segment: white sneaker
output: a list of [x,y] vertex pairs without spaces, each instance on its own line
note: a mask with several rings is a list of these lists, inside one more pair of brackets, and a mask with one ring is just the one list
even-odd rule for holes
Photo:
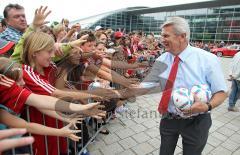
[[234,107],[228,107],[228,111],[237,112],[239,112],[239,109],[237,107],[233,106]]

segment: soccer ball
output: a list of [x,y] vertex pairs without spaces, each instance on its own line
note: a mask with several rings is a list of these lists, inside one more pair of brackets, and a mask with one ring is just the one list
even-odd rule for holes
[[178,88],[174,90],[172,94],[172,97],[174,105],[180,110],[184,110],[190,108],[193,103],[194,99],[192,95],[187,88]]
[[212,95],[210,90],[208,86],[205,84],[199,84],[201,85],[196,85],[192,87],[191,92],[191,93],[194,97],[195,94],[197,98],[198,97],[200,101],[201,102],[205,102],[205,103],[209,101]]
[[97,88],[101,88],[101,83],[99,82],[92,82],[90,85],[89,83],[88,90],[93,90]]

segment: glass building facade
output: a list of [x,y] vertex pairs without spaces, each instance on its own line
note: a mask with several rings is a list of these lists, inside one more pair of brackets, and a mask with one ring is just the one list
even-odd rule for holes
[[159,29],[161,25],[166,19],[172,16],[179,16],[183,17],[189,21],[191,32],[191,40],[194,40],[206,42],[212,41],[211,42],[221,41],[230,42],[235,42],[240,43],[240,5],[236,6],[232,6],[215,8],[206,8],[189,10],[185,10],[169,12],[154,13],[148,14],[144,14],[134,17],[137,24],[131,24],[133,25],[131,30],[142,30],[147,33],[152,32],[157,35],[159,34]]
[[[124,29],[128,32],[135,30],[140,30],[147,34],[153,33],[158,37],[160,32],[160,27],[166,19],[172,16],[179,16],[183,17],[188,20],[191,30],[191,41],[216,42],[223,41],[225,42],[240,43],[240,5],[234,5],[230,6],[224,6],[211,8],[191,9],[159,12],[149,13],[143,13],[142,15],[140,10],[137,14],[131,13],[132,8],[129,8],[96,16],[86,19],[92,23],[88,23],[83,20],[74,21],[81,24],[85,24],[85,27],[92,29],[99,25],[106,28],[110,28],[114,30],[118,30],[119,28]],[[141,9],[140,7],[136,9]]]

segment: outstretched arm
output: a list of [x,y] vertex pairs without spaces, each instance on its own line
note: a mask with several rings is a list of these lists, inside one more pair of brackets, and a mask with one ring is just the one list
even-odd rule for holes
[[91,72],[95,75],[103,79],[113,82],[117,83],[125,87],[128,87],[132,85],[130,84],[134,84],[135,80],[134,82],[130,80],[129,80],[115,72],[116,71],[110,70],[108,73],[107,71],[100,68],[94,65],[89,65],[87,68],[87,70]]
[[11,114],[4,110],[0,109],[0,113],[1,117],[0,118],[0,122],[12,128],[26,128],[28,133],[29,132],[34,134],[45,135],[56,136],[67,137],[71,138],[73,140],[77,141],[81,138],[76,136],[73,134],[76,133],[81,132],[78,130],[70,130],[68,127],[59,129],[48,127],[40,124],[28,122]]
[[58,112],[51,110],[42,109],[38,109],[41,113],[45,114],[53,118],[55,118],[61,121],[68,123],[72,123],[74,125],[77,123],[81,123],[81,120],[83,120],[83,114],[82,116],[78,115],[74,116],[70,115],[66,115],[60,112]]
[[128,69],[134,69],[142,67],[146,67],[149,65],[146,63],[136,63],[130,64],[124,61],[113,61],[106,58],[103,58],[102,61],[102,65],[103,65],[109,68],[113,68]]
[[95,113],[96,114],[104,112],[98,109],[101,107],[99,102],[97,103],[93,103],[86,105],[76,104],[70,103],[54,97],[44,95],[40,95],[34,94],[32,93],[27,99],[25,104],[32,106],[38,109],[42,109],[53,110],[61,112],[66,112],[84,114],[90,110],[94,111]]

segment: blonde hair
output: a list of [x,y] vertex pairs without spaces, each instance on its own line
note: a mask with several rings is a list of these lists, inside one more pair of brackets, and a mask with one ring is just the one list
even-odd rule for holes
[[26,38],[24,41],[23,46],[23,52],[21,56],[21,60],[23,64],[29,65],[34,68],[35,66],[35,64],[33,60],[33,54],[40,51],[49,51],[54,49],[54,44],[55,42],[53,38],[49,35],[45,33],[41,32],[31,32]]
[[56,38],[57,36],[60,32],[65,30],[65,28],[63,24],[56,24],[58,25],[54,26],[52,30],[54,35],[55,35]]
[[105,34],[109,35],[113,33],[114,31],[111,29],[107,29],[105,32]]
[[20,77],[21,72],[22,72],[20,64],[16,63],[10,59],[5,57],[0,57],[0,74],[2,74],[9,78],[10,78],[15,81],[17,81]]

